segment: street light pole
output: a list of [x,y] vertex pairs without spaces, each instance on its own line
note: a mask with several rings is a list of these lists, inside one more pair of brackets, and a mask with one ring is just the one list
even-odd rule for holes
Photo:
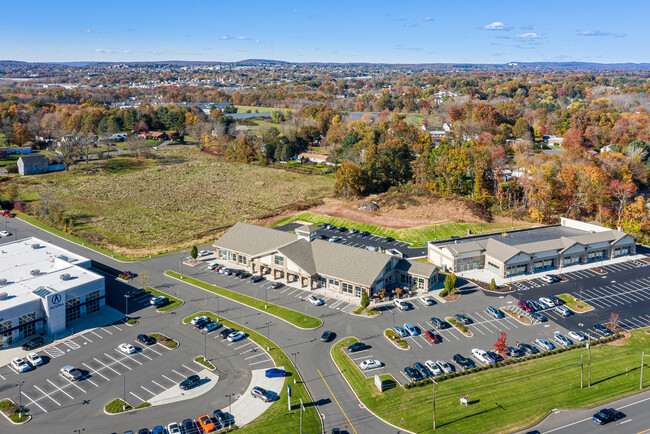
[[124,374],[123,377],[123,411],[126,411],[126,379]]
[[270,326],[271,322],[267,322],[266,324],[267,328],[267,351],[271,350],[270,349]]
[[297,356],[299,353],[300,352],[296,352],[291,354],[294,356],[294,368],[295,366],[296,375],[294,375],[294,384],[296,384],[297,380],[296,381],[297,375],[297,370],[298,372],[297,363]]
[[126,293],[124,297],[125,299],[125,312],[127,318],[128,316],[128,299],[129,299],[126,295]]
[[229,415],[231,415],[231,399],[233,395],[234,397],[234,394],[229,394],[225,395],[229,400]]
[[17,385],[19,389],[19,418],[22,418],[22,413],[23,409],[22,404],[22,386],[24,383],[24,381],[22,381],[17,384]]

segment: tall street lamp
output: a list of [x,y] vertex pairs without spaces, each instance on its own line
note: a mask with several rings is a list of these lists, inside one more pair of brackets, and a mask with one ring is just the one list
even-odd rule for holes
[[270,349],[270,326],[271,322],[267,322],[266,324],[267,328],[267,351],[271,350]]
[[229,400],[229,409],[228,414],[229,412],[229,417],[230,419],[231,411],[231,398],[235,395],[233,394],[229,394],[225,395]]
[[297,380],[296,381],[298,369],[297,366],[297,356],[299,353],[300,352],[291,353],[293,354],[291,355],[294,356],[294,368],[295,366],[296,375],[294,375],[294,384],[296,384]]
[[22,381],[15,385],[19,387],[19,418],[22,418],[22,413],[23,409],[22,404],[22,386],[24,383],[24,381]]

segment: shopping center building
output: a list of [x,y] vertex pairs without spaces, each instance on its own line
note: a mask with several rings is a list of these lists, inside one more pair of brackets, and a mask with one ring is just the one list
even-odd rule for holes
[[35,238],[28,238],[0,245],[0,345],[4,347],[33,335],[40,334],[55,335],[65,330],[69,322],[101,310],[105,305],[105,278],[89,270],[91,266],[90,260]]

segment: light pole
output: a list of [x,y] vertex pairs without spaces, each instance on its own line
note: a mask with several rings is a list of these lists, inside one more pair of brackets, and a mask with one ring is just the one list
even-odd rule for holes
[[234,394],[229,394],[225,395],[229,400],[229,410],[228,412],[230,417],[231,413],[231,399],[233,395],[234,397]]
[[125,312],[127,319],[128,317],[128,302],[129,298],[128,298],[127,294],[124,295],[125,301]]
[[202,333],[204,336],[204,359],[207,363],[208,358],[207,357],[207,331],[203,330]]
[[24,381],[22,381],[17,384],[17,385],[19,389],[19,418],[22,418],[22,413],[23,409],[22,404],[22,386],[24,383]]
[[123,377],[123,411],[126,411],[126,379],[124,374]]
[[294,384],[296,384],[297,380],[296,381],[298,369],[297,366],[297,356],[299,353],[300,352],[291,353],[293,354],[291,355],[294,356],[294,368],[295,366],[296,375],[294,375]]
[[271,322],[267,322],[266,324],[267,328],[267,351],[271,350],[270,349],[270,326]]

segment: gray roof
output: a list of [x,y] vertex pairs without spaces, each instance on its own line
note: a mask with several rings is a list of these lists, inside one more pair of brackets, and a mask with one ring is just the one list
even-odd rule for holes
[[417,261],[413,261],[405,259],[401,259],[397,264],[396,268],[402,271],[421,276],[426,276],[427,278],[436,273],[439,268],[434,265],[429,263],[425,263]]
[[295,229],[296,232],[300,231],[301,232],[306,232],[310,234],[317,232],[318,230],[315,226],[311,225],[301,225]]
[[48,160],[46,156],[42,154],[30,154],[32,155],[27,155],[21,156],[19,160],[21,160],[25,163],[34,163],[47,162]]
[[304,239],[301,239],[281,247],[277,250],[282,254],[294,262],[307,273],[313,276],[317,272],[314,262],[313,254],[310,242]]
[[454,256],[473,251],[480,251],[484,250],[488,240],[481,240],[479,241],[472,241],[453,244],[447,244],[443,246],[450,250]]
[[250,224],[238,222],[213,244],[216,247],[243,253],[249,255],[254,255],[269,251],[296,241],[298,239],[297,235],[281,231]]
[[489,239],[486,246],[486,254],[502,262],[505,262],[522,252],[519,248],[507,245],[495,239]]
[[368,286],[372,285],[378,276],[386,266],[393,258],[389,255],[358,248],[341,244],[333,243],[317,239],[311,242],[312,250],[315,264],[318,274],[330,277],[334,277],[361,285]]

